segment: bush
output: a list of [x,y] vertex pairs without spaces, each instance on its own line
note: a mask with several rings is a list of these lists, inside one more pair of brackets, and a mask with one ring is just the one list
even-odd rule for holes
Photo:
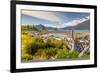
[[22,55],[21,59],[22,57],[22,62],[26,62],[33,59],[33,57],[31,55],[25,54],[23,55]]
[[51,56],[55,56],[57,53],[58,48],[48,48],[46,49],[45,49],[48,55]]
[[45,49],[40,49],[34,54],[33,59],[36,60],[45,60],[49,59],[49,55],[47,53]]
[[69,51],[66,49],[60,49],[57,51],[56,58],[59,59],[68,58],[69,57],[68,54]]
[[48,39],[47,42],[48,47],[57,48],[62,49],[63,47],[63,41],[56,40],[54,39]]
[[[44,40],[42,38],[33,36],[27,35],[28,34],[23,32],[22,37],[22,61],[27,61],[35,59],[36,60],[40,60],[55,59],[71,59],[78,58],[79,52],[78,52],[74,50],[73,52],[69,52],[69,51],[66,46],[68,45],[63,41],[61,40],[57,40],[53,38],[49,38],[45,43]],[[90,56],[88,54],[84,54],[81,58],[89,58]]]
[[45,44],[46,45],[43,41],[42,39],[38,38],[32,38],[34,39],[31,44],[29,44],[26,48],[27,54],[34,55],[35,52],[37,52],[37,50],[41,48],[45,48]]
[[23,40],[21,41],[22,43],[21,49],[22,47],[21,51],[22,49],[22,55],[27,53],[27,48],[33,41],[33,37],[30,36],[25,34],[22,34],[21,39]]
[[75,51],[71,52],[69,52],[68,57],[69,55],[69,59],[70,59],[73,58],[71,59],[78,58],[79,52]]

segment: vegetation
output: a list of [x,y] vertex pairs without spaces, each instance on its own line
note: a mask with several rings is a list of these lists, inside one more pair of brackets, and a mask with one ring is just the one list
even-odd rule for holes
[[[22,41],[22,62],[25,62],[35,60],[49,60],[64,59],[77,59],[79,54],[80,53],[76,51],[70,52],[70,50],[68,48],[64,47],[66,43],[67,42],[65,42],[62,40],[57,40],[53,38],[46,39],[48,40],[46,41],[42,38],[39,36],[32,35],[34,36],[29,35],[27,31],[26,32],[24,27],[23,29],[25,31],[22,31],[22,37],[21,35]],[[81,57],[84,58],[89,58],[89,54],[85,54]],[[33,28],[32,29],[33,31]]]
[[26,30],[31,31],[34,30],[32,31],[36,30],[34,31],[39,30],[33,25],[22,25],[21,30],[25,31]]

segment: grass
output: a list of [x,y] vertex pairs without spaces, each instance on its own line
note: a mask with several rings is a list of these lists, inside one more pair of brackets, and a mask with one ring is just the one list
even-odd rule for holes
[[[27,32],[22,32],[22,37],[21,35],[22,41],[22,62],[25,62],[35,60],[49,60],[64,59],[76,59],[74,58],[78,59],[79,57],[78,58],[79,52],[76,51],[70,52],[69,49],[65,48],[67,47],[62,47],[65,46],[65,43],[67,46],[66,42],[65,42],[62,40],[58,40],[51,38],[46,41],[46,42],[41,38],[38,36],[32,36],[27,34]],[[80,58],[89,58],[89,55],[85,54]]]

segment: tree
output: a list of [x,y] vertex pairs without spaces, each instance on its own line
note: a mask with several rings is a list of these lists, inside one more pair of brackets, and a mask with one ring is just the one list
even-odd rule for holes
[[75,38],[74,40],[75,36],[74,35],[74,30],[72,30],[72,46],[71,53],[74,49],[74,44],[75,46],[74,42]]
[[38,30],[33,24],[32,26],[32,30],[38,31],[36,30]]

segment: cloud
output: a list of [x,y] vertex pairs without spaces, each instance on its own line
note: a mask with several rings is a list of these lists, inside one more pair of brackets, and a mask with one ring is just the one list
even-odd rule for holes
[[90,17],[88,16],[80,19],[76,19],[66,23],[62,24],[44,24],[44,26],[49,27],[58,28],[62,28],[70,26],[75,26],[81,23],[90,19]]
[[29,11],[24,10],[23,9],[22,14],[34,17],[46,20],[56,22],[62,21],[60,20],[62,19],[53,12],[40,11],[31,11],[27,10]]

